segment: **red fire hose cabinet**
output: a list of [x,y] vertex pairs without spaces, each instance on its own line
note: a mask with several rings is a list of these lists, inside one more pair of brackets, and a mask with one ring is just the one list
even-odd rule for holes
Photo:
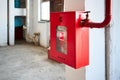
[[54,13],[50,13],[50,43],[49,58],[68,65],[76,69],[82,67],[83,67],[89,64],[89,28],[87,27],[83,27],[80,25],[83,19],[84,20],[86,18],[86,14],[82,12],[52,12]]

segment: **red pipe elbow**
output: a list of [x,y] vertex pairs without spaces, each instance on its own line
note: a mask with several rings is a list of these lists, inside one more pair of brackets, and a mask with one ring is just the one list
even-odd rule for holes
[[106,17],[105,15],[105,18],[103,22],[101,23],[90,22],[86,22],[85,26],[87,26],[91,28],[103,28],[107,26],[107,24],[108,26],[111,20],[111,15],[107,15]]
[[111,0],[105,0],[105,18],[103,22],[99,23],[91,22],[88,20],[87,19],[84,23],[84,26],[87,26],[91,28],[103,28],[107,26],[107,24],[108,26],[111,20]]

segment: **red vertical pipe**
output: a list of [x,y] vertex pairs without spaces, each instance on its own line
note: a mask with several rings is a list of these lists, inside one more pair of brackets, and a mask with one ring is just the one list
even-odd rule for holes
[[85,21],[84,25],[89,27],[92,28],[101,28],[105,27],[110,23],[111,19],[111,0],[105,0],[105,17],[104,21],[100,23],[90,22],[89,20]]

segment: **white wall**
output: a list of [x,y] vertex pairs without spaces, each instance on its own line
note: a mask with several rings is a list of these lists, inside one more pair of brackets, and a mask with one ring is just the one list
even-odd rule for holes
[[112,20],[110,30],[110,41],[109,39],[110,43],[110,80],[120,80],[120,67],[119,69],[120,65],[120,0],[112,0],[112,6],[113,4],[112,9]]
[[[104,28],[102,29],[90,29],[90,65],[86,67],[86,80],[105,80],[105,37]],[[95,22],[97,21],[98,22],[102,22],[104,18],[104,0],[85,0],[85,10],[87,11],[91,11],[90,15],[90,19]]]
[[46,47],[50,46],[49,45],[49,35],[50,31],[49,26],[50,28],[49,22],[42,22],[38,21],[38,17],[40,16],[37,16],[41,14],[38,14],[38,3],[39,1],[38,0],[34,0],[34,11],[33,20],[34,24],[33,22],[32,32],[34,33],[35,32],[40,32],[40,41],[39,41],[41,46]]
[[[34,2],[33,0],[27,0],[26,3],[26,22],[27,30],[27,34],[33,35],[33,27],[34,29],[33,24],[33,20],[34,16],[33,18],[34,14],[34,4],[33,6]],[[25,39],[28,41],[29,41],[27,38]]]
[[86,8],[84,7],[85,5],[84,4],[85,0],[64,0],[64,11],[82,11]]
[[7,14],[7,0],[0,0],[0,46],[6,46],[7,44],[7,17],[8,19]]

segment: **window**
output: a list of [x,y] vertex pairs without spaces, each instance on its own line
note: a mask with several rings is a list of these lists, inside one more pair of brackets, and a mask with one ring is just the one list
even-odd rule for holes
[[41,3],[41,20],[50,20],[50,1],[45,1]]
[[26,8],[26,0],[14,0],[14,7],[17,8]]
[[49,21],[50,19],[50,1],[48,0],[38,0],[38,21]]
[[64,0],[38,0],[38,21],[49,21],[50,19],[50,12],[62,12],[64,9]]

